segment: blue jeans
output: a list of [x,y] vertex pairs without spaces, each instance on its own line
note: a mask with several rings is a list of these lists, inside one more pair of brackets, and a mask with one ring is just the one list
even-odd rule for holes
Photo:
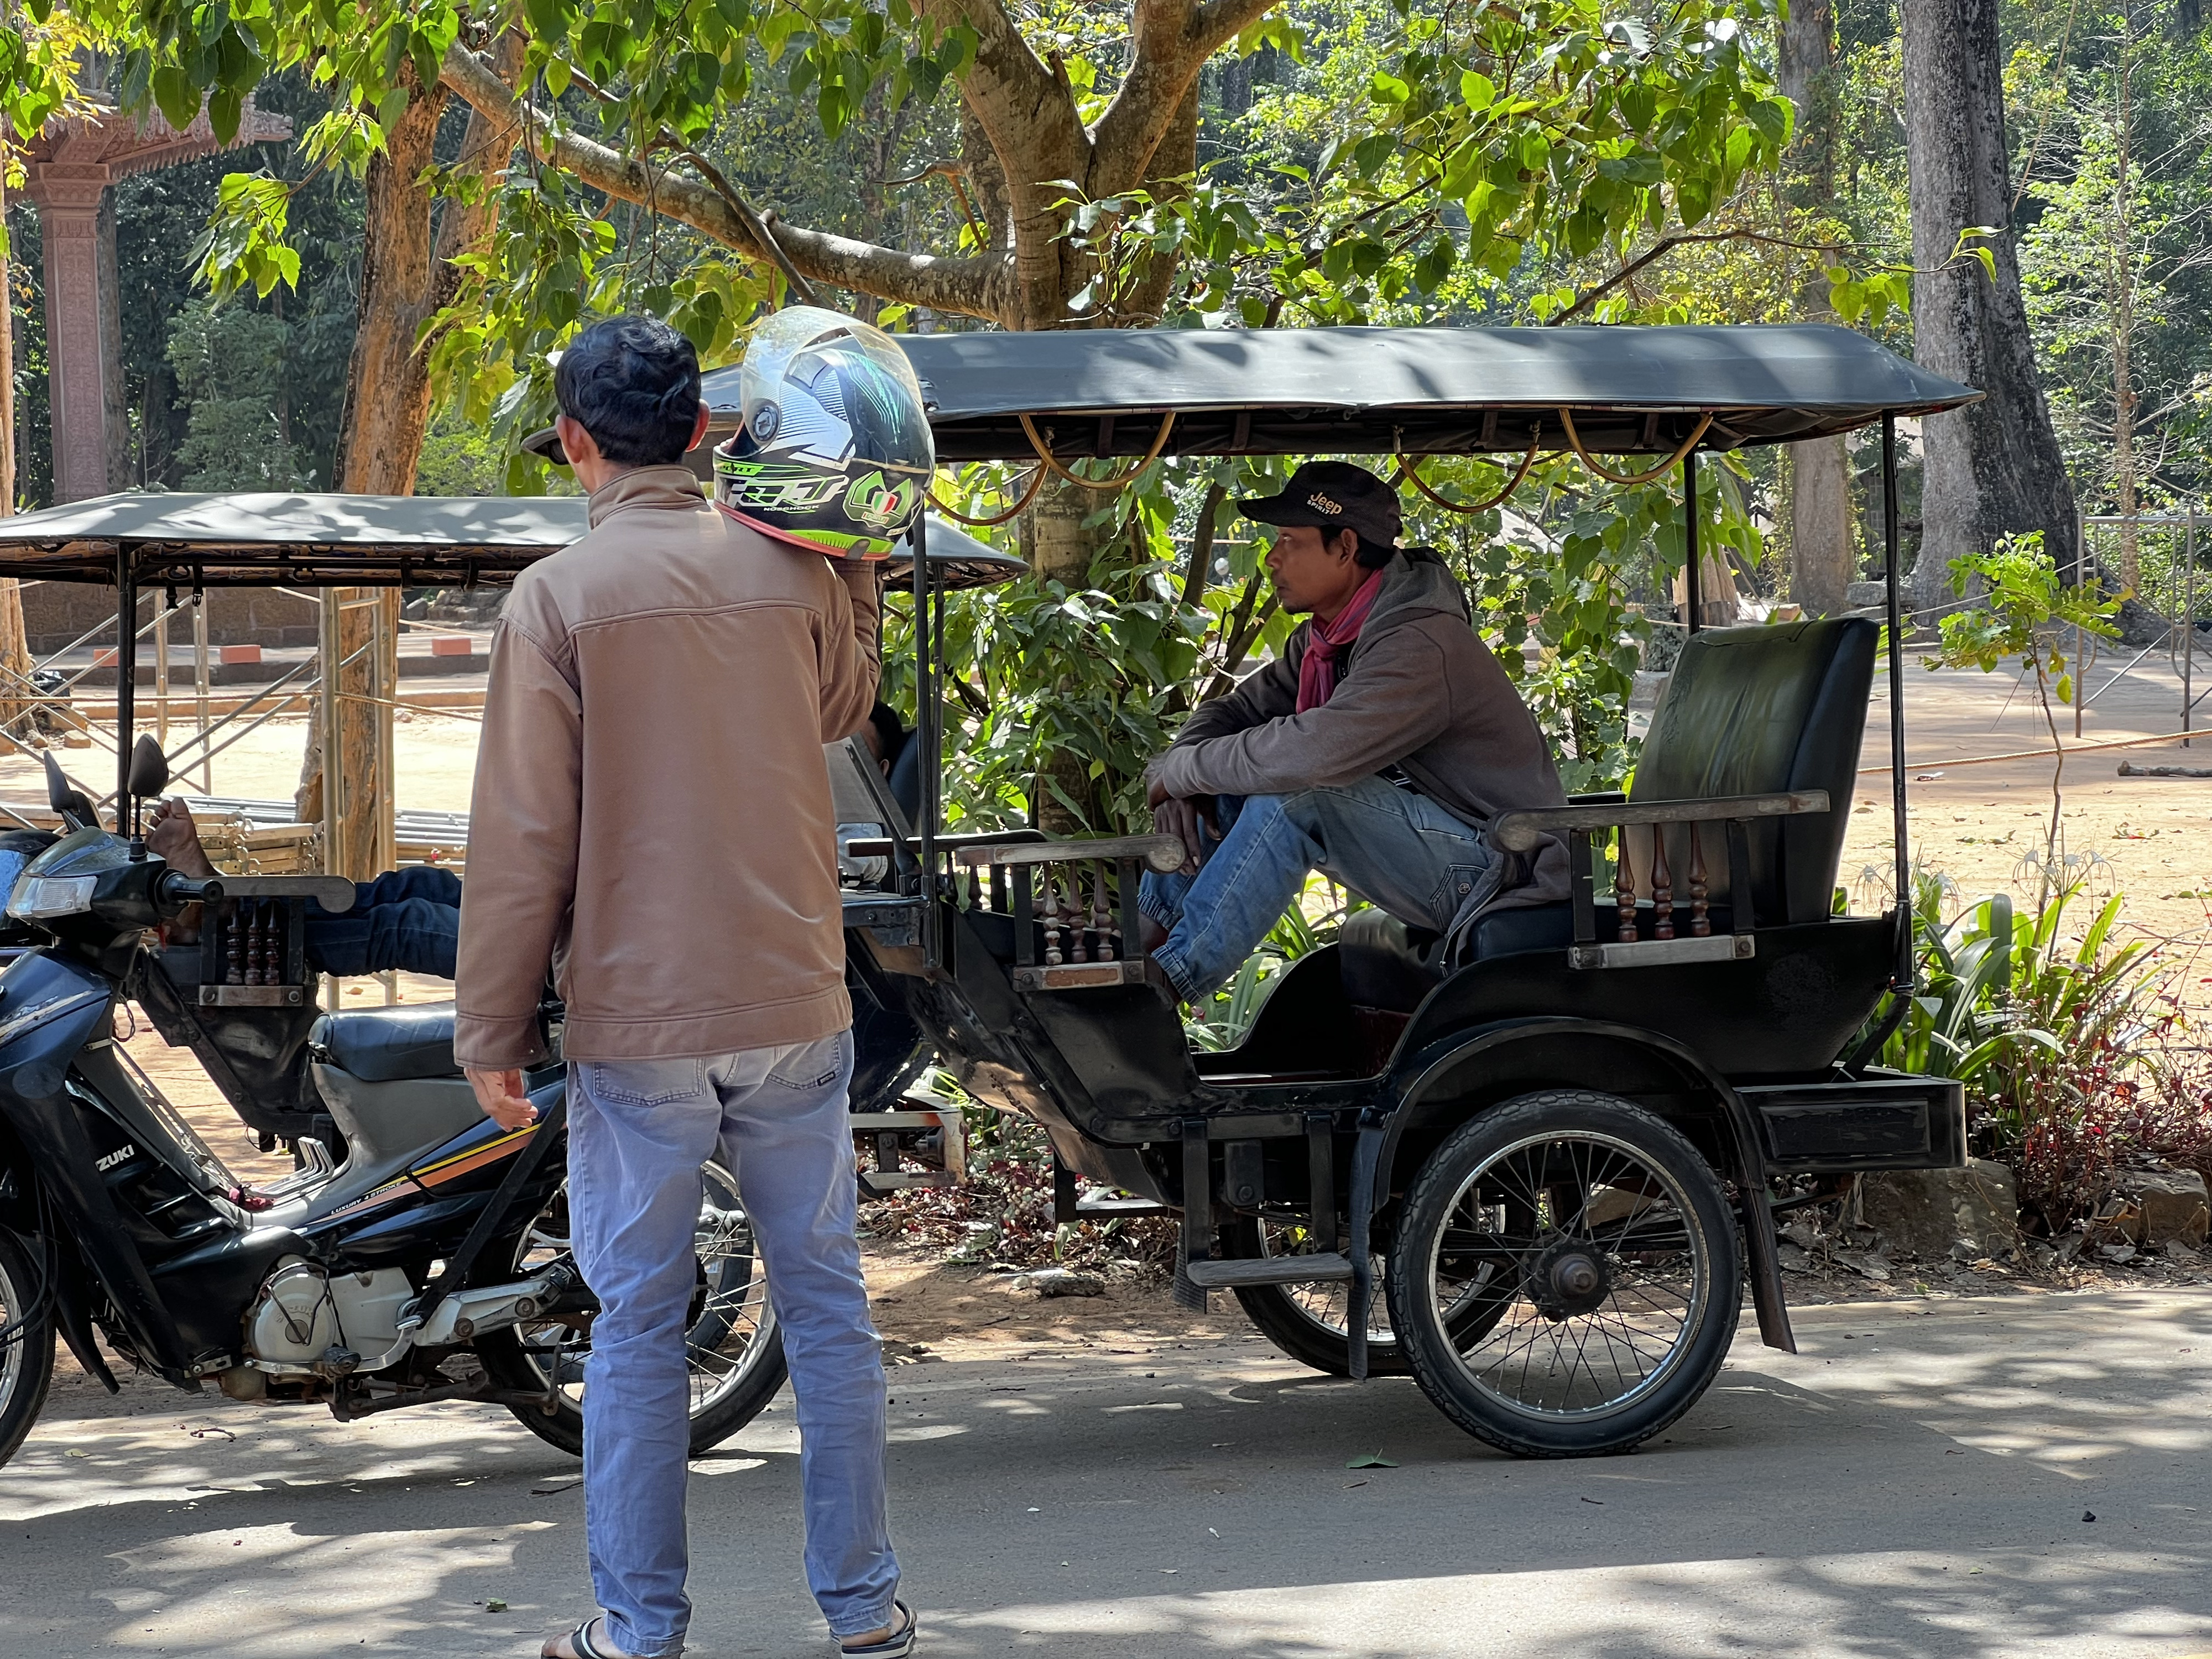
[[1170,931],[1153,957],[1185,1001],[1200,1001],[1231,978],[1303,890],[1308,872],[1318,870],[1385,911],[1415,926],[1445,931],[1492,871],[1496,857],[1480,831],[1416,792],[1372,775],[1351,785],[1312,788],[1284,796],[1215,797],[1215,827],[1221,836],[1195,875],[1146,873],[1140,891],[1139,909]]
[[698,1059],[570,1064],[568,1174],[573,1240],[577,1263],[601,1304],[584,1373],[586,1546],[595,1592],[614,1645],[634,1656],[679,1653],[689,1620],[685,1512],[689,1391],[684,1330],[695,1282],[694,1231],[702,1198],[700,1164],[718,1157],[735,1173],[767,1279],[797,1401],[808,1582],[834,1633],[844,1638],[890,1626],[900,1572],[890,1546],[885,1480],[887,1406],[878,1338],[870,1322],[856,1236],[857,1176],[847,1097],[854,1054],[849,1030],[811,1043]]
[[356,887],[356,900],[351,909],[333,915],[310,900],[305,923],[305,945],[311,969],[344,977],[394,969],[454,978],[459,926],[460,880],[447,870],[433,866],[420,866],[384,873]]

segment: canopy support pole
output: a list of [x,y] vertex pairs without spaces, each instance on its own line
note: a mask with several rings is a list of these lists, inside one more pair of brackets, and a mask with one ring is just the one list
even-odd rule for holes
[[[193,593],[192,622],[196,738],[204,749],[210,720],[210,640],[204,588],[196,581]],[[202,757],[201,793],[212,795],[211,754]]]
[[915,658],[916,726],[915,741],[921,744],[918,758],[923,785],[919,793],[918,854],[923,902],[920,925],[927,969],[934,971],[941,963],[941,944],[938,925],[935,857],[941,797],[941,712],[935,690],[932,613],[933,579],[927,550],[927,514],[917,514],[908,534],[913,553],[913,634]]
[[138,597],[135,562],[130,544],[119,544],[117,557],[118,641],[116,652],[117,684],[118,784],[115,802],[118,834],[125,833],[130,806],[128,785],[135,722],[135,672],[137,657],[136,617]]
[[1898,956],[1893,979],[1893,993],[1900,1000],[1913,994],[1915,979],[1904,702],[1903,635],[1899,568],[1900,559],[1895,416],[1885,415],[1882,423],[1882,476],[1884,532],[1886,552],[1885,599],[1888,640],[1888,666]]
[[1696,453],[1694,447],[1682,457],[1686,559],[1686,637],[1693,637],[1701,627],[1702,594],[1702,576],[1697,483]]

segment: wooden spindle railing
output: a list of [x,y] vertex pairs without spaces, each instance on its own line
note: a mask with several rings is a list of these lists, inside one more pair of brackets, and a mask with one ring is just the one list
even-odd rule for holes
[[1699,824],[1693,821],[1690,825],[1692,865],[1689,876],[1689,891],[1691,901],[1690,934],[1694,937],[1709,937],[1711,930],[1709,915],[1707,871],[1703,854]]
[[1625,829],[1620,832],[1615,885],[1618,927],[1616,934],[1620,943],[1634,943],[1638,939],[1635,880],[1632,863],[1632,835]]

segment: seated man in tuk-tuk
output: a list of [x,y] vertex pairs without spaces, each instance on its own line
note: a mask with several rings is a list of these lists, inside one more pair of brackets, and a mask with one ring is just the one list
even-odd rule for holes
[[1485,826],[1501,811],[1565,805],[1556,765],[1534,718],[1474,628],[1461,585],[1434,550],[1397,546],[1403,520],[1395,491],[1374,473],[1343,462],[1301,465],[1280,495],[1239,502],[1244,517],[1279,528],[1265,562],[1285,611],[1311,613],[1277,656],[1224,696],[1201,704],[1146,775],[1156,828],[1182,838],[1191,854],[1182,872],[1146,875],[1141,897],[1148,951],[1182,1000],[1200,1000],[1229,979],[1318,871],[1403,921],[1446,935],[1490,908],[1562,900],[1568,896],[1565,849],[1554,842],[1531,863],[1489,846]]
[[[307,907],[303,942],[310,970],[345,977],[395,970],[453,979],[458,946],[461,882],[452,872],[434,866],[420,866],[384,873],[357,886],[356,905],[343,913],[330,913],[311,899]],[[220,876],[204,849],[192,814],[183,799],[175,797],[161,802],[147,822],[148,849],[187,876],[204,880]],[[172,933],[177,942],[188,942],[189,924]]]

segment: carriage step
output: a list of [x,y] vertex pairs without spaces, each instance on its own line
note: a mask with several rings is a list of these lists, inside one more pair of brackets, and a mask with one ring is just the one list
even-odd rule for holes
[[1346,1255],[1317,1253],[1299,1255],[1228,1260],[1200,1260],[1185,1262],[1183,1271],[1190,1283],[1203,1289],[1227,1289],[1247,1286],[1348,1281],[1352,1276],[1352,1262]]

